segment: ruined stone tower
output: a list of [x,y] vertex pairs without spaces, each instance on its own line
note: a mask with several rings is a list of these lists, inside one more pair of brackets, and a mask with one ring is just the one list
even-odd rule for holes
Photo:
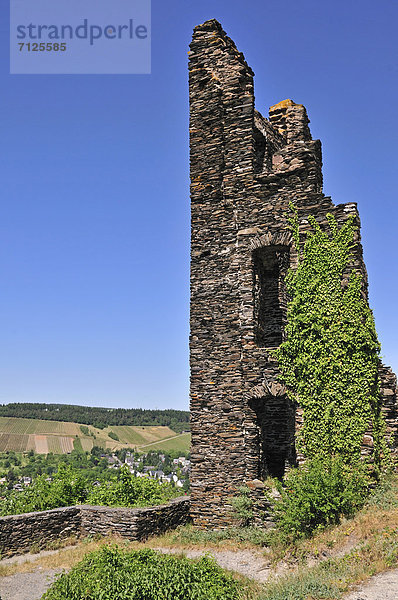
[[[301,414],[291,404],[282,385],[277,382],[278,369],[268,352],[283,340],[287,301],[284,280],[288,268],[295,265],[295,253],[285,216],[290,202],[294,202],[298,209],[301,231],[306,231],[309,213],[326,225],[326,214],[332,211],[340,225],[352,214],[359,223],[356,205],[352,203],[336,206],[322,192],[322,159],[320,141],[312,139],[305,107],[287,99],[271,107],[268,120],[254,108],[253,73],[242,55],[217,21],[211,20],[195,28],[189,57],[192,230],[191,263],[191,330],[190,345],[191,379],[192,476],[191,489],[192,517],[197,526],[221,527],[231,523],[230,498],[244,482],[255,491],[267,475],[282,476],[286,468],[296,462],[295,431],[300,425]],[[396,431],[396,380],[390,370],[381,367],[384,407],[389,433]],[[368,290],[359,236],[354,265],[363,272],[364,290]],[[364,452],[371,451],[372,439],[370,431],[364,442]]]

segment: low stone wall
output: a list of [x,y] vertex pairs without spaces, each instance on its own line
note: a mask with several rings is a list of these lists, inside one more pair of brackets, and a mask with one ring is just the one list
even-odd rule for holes
[[142,540],[153,534],[158,534],[186,523],[189,517],[190,501],[189,497],[181,497],[173,500],[169,504],[144,508],[113,508],[84,505],[71,507],[66,507],[45,511],[0,517],[0,549],[2,556],[27,553],[34,545],[42,548],[53,542],[58,542],[71,536],[81,537],[98,534],[104,535],[112,534],[133,540]]
[[40,548],[57,541],[76,535],[80,537],[81,531],[81,514],[80,507],[63,507],[56,509],[40,512],[29,513],[0,517],[0,549],[2,556],[6,555],[21,554],[29,551],[34,545]]
[[168,529],[172,529],[187,522],[189,514],[190,502],[188,496],[175,499],[164,505],[142,508],[113,508],[84,505],[80,506],[82,531],[86,535],[92,535],[99,534],[103,535],[112,534],[134,540],[140,540],[145,539],[151,535],[162,533]]

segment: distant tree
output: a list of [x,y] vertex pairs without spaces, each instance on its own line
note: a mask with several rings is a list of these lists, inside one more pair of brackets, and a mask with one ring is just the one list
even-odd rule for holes
[[161,410],[135,409],[111,409],[107,408],[35,403],[12,403],[5,405],[0,405],[0,416],[43,419],[45,420],[68,421],[80,423],[87,425],[92,425],[100,429],[110,426],[124,425],[143,426],[150,426],[157,425],[168,426],[176,432],[189,429],[189,412],[171,409]]
[[16,481],[17,477],[15,471],[12,469],[10,469],[7,473],[7,478],[8,482],[12,483]]
[[104,453],[104,449],[102,447],[98,446],[93,446],[93,447],[90,452],[92,456],[99,458],[100,458],[103,453]]

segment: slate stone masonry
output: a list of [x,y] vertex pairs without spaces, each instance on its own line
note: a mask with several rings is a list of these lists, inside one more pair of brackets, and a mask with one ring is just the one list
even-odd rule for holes
[[84,537],[88,535],[115,535],[132,540],[142,540],[152,535],[159,534],[186,523],[189,518],[189,496],[172,499],[169,503],[157,506],[140,508],[115,508],[85,505],[70,507],[64,507],[45,511],[0,517],[0,550],[2,557],[29,552],[33,546],[40,548],[48,547],[51,543],[66,539],[72,536],[78,537]]
[[[278,476],[303,458],[296,455],[295,435],[302,422],[302,413],[291,404],[282,385],[277,382],[278,367],[268,352],[283,340],[287,301],[283,276],[289,267],[294,267],[297,259],[285,216],[292,201],[298,208],[301,235],[309,229],[308,216],[313,215],[322,226],[327,226],[326,213],[334,214],[340,226],[350,215],[360,224],[357,206],[352,203],[336,205],[322,193],[322,156],[320,140],[312,140],[305,106],[286,99],[270,109],[267,120],[254,107],[253,71],[217,21],[211,20],[195,28],[189,54],[191,204],[191,324],[190,347],[192,460],[191,483],[191,515],[197,527],[223,527],[233,523],[230,499],[245,482],[257,494],[266,475]],[[397,380],[388,368],[381,367],[383,409],[387,419],[387,435],[394,441],[397,434]],[[363,278],[363,293],[367,296],[367,278],[358,229],[355,255],[351,266],[361,271]],[[364,439],[363,455],[372,452],[372,433],[370,429]]]

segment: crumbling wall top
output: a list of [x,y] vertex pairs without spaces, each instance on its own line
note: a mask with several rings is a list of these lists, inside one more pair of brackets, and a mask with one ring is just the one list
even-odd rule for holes
[[217,43],[221,44],[224,51],[226,51],[242,64],[250,75],[255,76],[253,71],[246,61],[243,53],[238,50],[234,42],[226,33],[219,22],[215,19],[211,19],[199,25],[194,28],[192,41],[190,45],[191,53],[194,52],[197,47],[198,43],[206,41],[207,46],[212,49]]

